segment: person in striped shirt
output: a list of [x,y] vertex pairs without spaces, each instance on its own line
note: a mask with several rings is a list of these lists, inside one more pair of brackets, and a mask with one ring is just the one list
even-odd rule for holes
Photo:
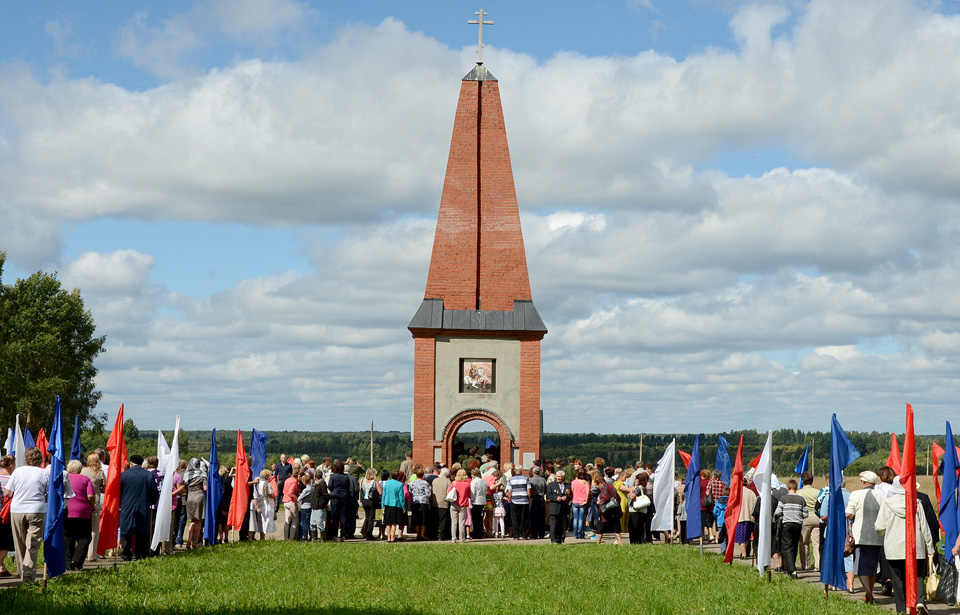
[[788,493],[780,498],[774,517],[782,520],[782,544],[785,570],[792,578],[797,578],[796,563],[798,546],[800,541],[803,522],[809,515],[807,503],[803,496],[797,494],[798,483],[793,478],[787,481]]
[[527,476],[523,475],[521,466],[514,467],[514,473],[507,484],[506,492],[511,504],[510,509],[515,540],[526,540],[529,529],[530,486]]

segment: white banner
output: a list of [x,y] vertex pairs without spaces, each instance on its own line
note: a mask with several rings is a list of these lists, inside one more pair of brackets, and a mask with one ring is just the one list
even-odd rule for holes
[[654,475],[653,502],[656,509],[651,524],[651,531],[663,531],[672,532],[675,514],[674,507],[674,499],[675,489],[674,485],[675,475],[675,438],[669,445],[657,465]]

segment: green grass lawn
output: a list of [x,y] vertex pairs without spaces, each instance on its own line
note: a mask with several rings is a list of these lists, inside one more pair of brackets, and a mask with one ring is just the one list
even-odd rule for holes
[[195,614],[254,612],[369,614],[433,613],[497,615],[515,613],[637,614],[880,613],[875,609],[833,595],[826,601],[821,589],[775,575],[771,584],[761,579],[756,570],[740,565],[723,565],[717,555],[700,555],[697,549],[656,545],[644,546],[550,545],[318,544],[271,541],[222,546],[139,562],[123,566],[67,576],[50,582],[45,595],[37,584],[0,592],[3,613],[108,614],[116,613]]

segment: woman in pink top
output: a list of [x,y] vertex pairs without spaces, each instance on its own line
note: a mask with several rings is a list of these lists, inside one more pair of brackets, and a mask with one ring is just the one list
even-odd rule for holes
[[470,508],[471,492],[471,483],[466,471],[461,468],[456,475],[456,482],[452,485],[456,491],[457,497],[456,501],[451,503],[450,509],[452,538],[453,542],[466,542],[467,536],[465,530],[465,526],[466,516]]
[[284,482],[282,503],[283,502],[285,512],[284,535],[284,540],[298,540],[299,536],[299,523],[298,498],[300,491],[300,482],[299,477],[295,474],[292,480],[288,480]]
[[587,510],[586,505],[589,497],[590,485],[588,477],[584,471],[580,470],[575,479],[571,482],[574,537],[578,539],[585,539],[585,519]]
[[96,501],[96,494],[92,481],[86,476],[82,474],[83,464],[78,460],[72,460],[66,465],[70,480],[75,496],[67,500],[67,517],[65,521],[66,549],[69,570],[82,570],[92,535],[92,528],[91,519]]

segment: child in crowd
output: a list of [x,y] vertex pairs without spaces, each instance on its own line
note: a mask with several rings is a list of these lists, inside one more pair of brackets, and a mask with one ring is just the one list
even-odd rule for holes
[[506,511],[504,503],[503,483],[497,485],[493,494],[494,538],[505,538],[505,523]]

